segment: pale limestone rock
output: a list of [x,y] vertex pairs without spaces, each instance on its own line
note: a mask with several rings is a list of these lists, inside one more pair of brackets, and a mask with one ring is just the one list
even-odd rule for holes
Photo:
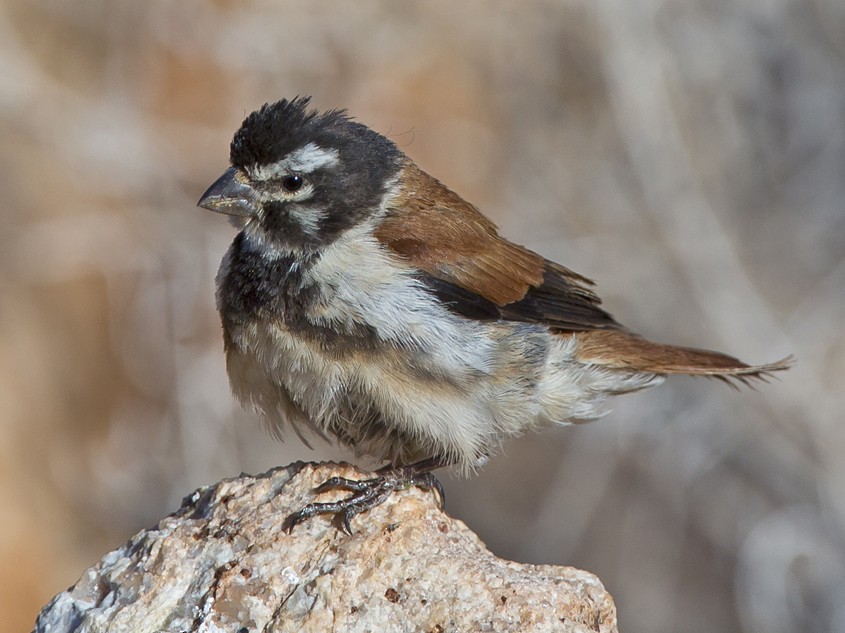
[[[140,533],[85,572],[75,586],[55,597],[40,613],[35,629],[40,633],[193,631],[239,633],[297,631],[399,632],[506,631],[617,631],[614,602],[595,576],[573,568],[517,564],[494,557],[465,525],[440,511],[433,493],[414,488],[394,494],[387,502],[353,519],[351,537],[336,529],[328,517],[315,517],[288,534],[281,527],[285,517],[313,499],[313,488],[334,474],[357,479],[369,476],[347,464],[296,464],[256,477],[244,476],[200,489],[186,499],[180,509],[153,528]],[[329,500],[343,493],[322,494],[321,500]]]

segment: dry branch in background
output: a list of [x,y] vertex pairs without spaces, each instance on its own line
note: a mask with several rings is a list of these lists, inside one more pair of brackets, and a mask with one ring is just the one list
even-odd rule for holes
[[440,512],[435,495],[415,488],[392,495],[387,502],[354,519],[351,537],[336,529],[327,517],[314,518],[288,534],[281,528],[285,517],[312,499],[312,490],[332,475],[363,479],[367,474],[348,465],[298,463],[255,477],[246,475],[198,490],[186,499],[179,510],[150,529],[144,530],[82,574],[75,586],[56,596],[40,613],[35,631],[57,633],[92,631],[383,631],[616,631],[615,606],[598,578],[574,568],[517,564],[494,557],[464,524]]

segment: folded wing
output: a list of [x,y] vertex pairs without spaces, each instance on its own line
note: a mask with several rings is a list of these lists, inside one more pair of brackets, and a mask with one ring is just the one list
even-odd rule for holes
[[480,320],[504,320],[543,324],[562,335],[577,336],[579,360],[616,369],[665,374],[704,375],[727,379],[765,378],[770,372],[786,369],[791,363],[791,357],[771,364],[752,366],[723,353],[651,342],[625,329],[600,307],[601,300],[591,289],[592,281],[521,246],[514,244],[499,236],[495,225],[472,205],[408,161],[402,172],[403,186],[374,235],[384,246],[407,261],[418,271],[420,281],[453,311],[465,317]]

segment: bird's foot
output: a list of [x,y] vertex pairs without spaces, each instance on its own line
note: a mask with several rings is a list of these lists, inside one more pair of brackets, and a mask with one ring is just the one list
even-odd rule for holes
[[357,515],[381,504],[395,491],[408,489],[414,486],[437,493],[440,509],[445,505],[445,494],[441,484],[430,470],[444,464],[435,460],[426,460],[407,466],[382,468],[377,472],[377,476],[370,479],[356,480],[335,476],[330,478],[314,490],[318,494],[334,490],[346,490],[352,492],[351,496],[332,502],[311,503],[286,518],[283,525],[284,530],[291,534],[295,526],[318,514],[331,514],[335,515],[342,530],[347,534],[352,534],[350,521]]

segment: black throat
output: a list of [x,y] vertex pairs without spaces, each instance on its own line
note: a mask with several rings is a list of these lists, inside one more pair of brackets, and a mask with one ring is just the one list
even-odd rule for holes
[[319,253],[303,254],[281,254],[270,257],[261,247],[252,247],[244,233],[240,233],[235,238],[218,276],[218,305],[223,319],[238,322],[245,322],[263,316],[287,318],[308,310],[313,304],[318,290],[305,282],[304,276],[307,271],[319,258]]
[[225,331],[265,319],[276,320],[300,336],[338,353],[376,347],[378,338],[376,331],[365,323],[350,323],[341,329],[337,324],[333,327],[321,321],[317,315],[320,303],[328,301],[334,289],[306,280],[306,274],[320,259],[320,251],[304,254],[285,254],[269,257],[262,248],[250,245],[247,237],[241,232],[235,239],[218,275],[218,307]]

